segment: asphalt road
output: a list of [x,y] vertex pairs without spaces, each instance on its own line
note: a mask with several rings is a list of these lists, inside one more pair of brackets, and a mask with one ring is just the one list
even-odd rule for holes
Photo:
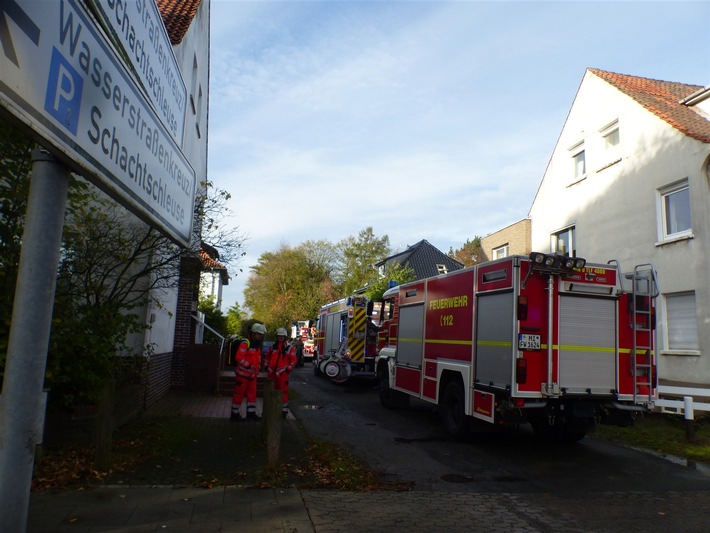
[[298,418],[310,434],[342,445],[362,460],[384,472],[390,481],[414,481],[414,490],[459,493],[504,493],[547,494],[563,497],[576,497],[613,492],[631,494],[643,492],[663,496],[672,493],[684,493],[710,503],[710,472],[701,466],[685,466],[645,452],[622,447],[588,437],[578,443],[553,445],[540,443],[526,426],[512,430],[496,430],[486,426],[476,429],[463,441],[451,440],[445,433],[439,420],[428,403],[412,402],[409,408],[391,410],[381,406],[374,384],[361,381],[338,385],[323,377],[315,377],[308,364],[292,373],[290,386],[296,398],[291,402]]

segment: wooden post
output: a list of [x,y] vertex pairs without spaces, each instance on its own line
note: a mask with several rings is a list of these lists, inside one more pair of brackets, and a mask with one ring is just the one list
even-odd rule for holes
[[264,409],[262,415],[264,423],[264,437],[267,453],[267,463],[269,468],[273,469],[277,467],[279,462],[281,435],[282,403],[282,392],[274,388],[273,380],[267,378],[264,382]]
[[684,415],[686,434],[686,441],[691,443],[695,442],[694,421],[694,416],[693,397],[689,396],[686,396],[683,398],[684,402]]
[[98,471],[106,471],[111,468],[112,458],[113,432],[114,426],[114,412],[116,384],[114,379],[106,379],[102,381],[97,408],[97,416],[94,427],[95,449],[95,466]]

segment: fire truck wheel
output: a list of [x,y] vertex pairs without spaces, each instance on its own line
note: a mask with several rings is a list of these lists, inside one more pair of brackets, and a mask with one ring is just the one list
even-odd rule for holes
[[447,384],[443,392],[442,409],[443,422],[447,433],[453,437],[458,438],[464,437],[468,431],[468,420],[465,414],[465,397],[463,387],[458,381],[452,381]]
[[387,408],[403,408],[409,406],[409,395],[392,389],[389,386],[389,381],[385,370],[381,370],[378,374],[378,388],[381,405]]

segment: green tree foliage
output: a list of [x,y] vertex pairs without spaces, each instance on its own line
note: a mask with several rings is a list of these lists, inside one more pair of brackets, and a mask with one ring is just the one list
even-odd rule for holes
[[[218,332],[222,335],[227,336],[228,320],[219,308],[214,297],[210,296],[201,300],[198,306],[199,311],[203,312],[205,316],[204,321],[208,326]],[[205,327],[203,339],[203,344],[220,344],[223,340]]]
[[302,247],[294,248],[283,245],[275,252],[267,252],[261,255],[257,264],[251,268],[251,273],[244,290],[245,305],[256,315],[263,319],[269,330],[273,330],[278,327],[289,327],[292,321],[314,318],[322,304],[337,298],[333,283],[324,265],[314,260]]
[[390,287],[390,281],[394,285],[399,285],[415,280],[415,273],[410,267],[399,264],[397,264],[388,268],[386,275],[378,279],[374,283],[370,283],[365,291],[365,295],[372,301],[381,301],[383,295]]
[[242,330],[242,323],[246,318],[246,314],[241,309],[238,303],[236,303],[228,309],[226,317],[226,331],[228,335],[240,335]]
[[337,274],[342,296],[346,296],[369,283],[375,282],[378,278],[378,270],[375,264],[390,255],[391,250],[388,236],[376,237],[371,226],[359,231],[357,238],[350,236],[339,242],[336,248],[339,254],[340,263]]
[[50,389],[50,402],[60,407],[78,402],[95,402],[101,380],[119,375],[124,361],[120,356],[140,356],[143,349],[128,345],[127,336],[142,333],[146,328],[143,311],[153,291],[173,288],[177,285],[179,260],[183,251],[149,226],[135,218],[119,205],[87,186],[85,194],[75,194],[66,218],[58,275],[45,386]]
[[21,239],[23,233],[29,186],[30,156],[34,143],[0,121],[0,377],[2,372],[6,355],[13,303],[21,249]]
[[461,263],[466,267],[475,265],[485,261],[485,259],[481,245],[481,236],[475,236],[472,241],[469,239],[464,243],[462,247],[455,250],[450,249],[448,255]]

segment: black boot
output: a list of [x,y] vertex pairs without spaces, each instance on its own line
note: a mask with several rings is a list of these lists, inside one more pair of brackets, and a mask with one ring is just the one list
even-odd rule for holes
[[238,412],[231,412],[231,421],[235,421],[239,422],[243,420],[243,419],[240,413]]
[[249,412],[251,413],[247,413],[246,419],[252,421],[261,421],[262,418],[255,413],[253,412]]

